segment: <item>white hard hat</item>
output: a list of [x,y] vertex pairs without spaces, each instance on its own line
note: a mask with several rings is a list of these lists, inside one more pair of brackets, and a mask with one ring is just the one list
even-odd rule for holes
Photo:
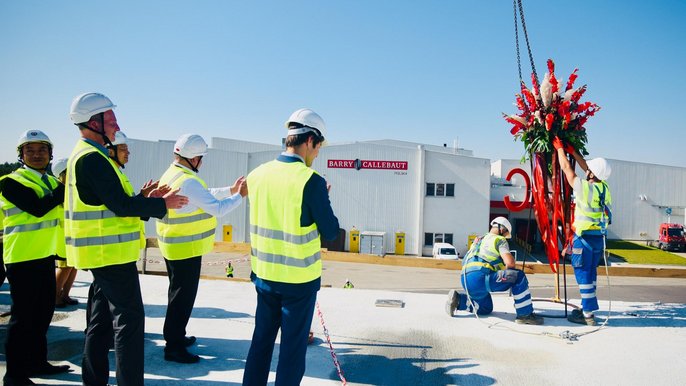
[[70,110],[70,118],[74,124],[78,124],[88,122],[92,116],[114,109],[116,107],[108,97],[99,93],[90,92],[79,95],[73,99]]
[[612,169],[610,165],[605,158],[595,158],[587,161],[587,165],[589,169],[599,180],[604,181],[608,179],[611,174]]
[[125,144],[127,143],[127,137],[123,132],[119,131],[115,132],[115,138],[113,142],[112,141],[112,145],[116,145]]
[[44,143],[48,145],[52,149],[53,144],[47,135],[43,132],[39,130],[28,130],[22,134],[19,139],[17,145],[18,151],[24,145],[28,143]]
[[208,145],[205,141],[200,135],[194,134],[185,134],[179,137],[174,146],[174,153],[186,158],[193,158],[197,156],[203,156],[207,154]]
[[[326,126],[324,120],[316,113],[312,109],[304,108],[293,112],[285,123],[285,127],[288,128],[288,135],[296,135],[314,131],[311,129],[316,129],[322,137],[325,137]],[[298,123],[304,127],[290,128],[291,123]]]
[[52,162],[52,166],[51,167],[52,173],[55,177],[59,177],[60,174],[66,170],[68,162],[68,158],[60,158]]
[[511,238],[512,227],[511,224],[505,217],[500,216],[495,218],[490,223],[491,227],[494,227],[499,225],[505,227],[509,234],[505,237],[507,238]]

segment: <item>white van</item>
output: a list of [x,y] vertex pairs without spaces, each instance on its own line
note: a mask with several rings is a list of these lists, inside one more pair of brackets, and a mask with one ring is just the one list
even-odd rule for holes
[[459,254],[456,250],[455,247],[450,244],[446,243],[434,243],[433,250],[433,257],[437,259],[459,259]]

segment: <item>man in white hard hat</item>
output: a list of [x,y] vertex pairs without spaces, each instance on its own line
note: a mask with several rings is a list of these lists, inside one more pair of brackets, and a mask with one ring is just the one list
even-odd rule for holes
[[299,385],[305,371],[305,358],[310,327],[321,276],[320,236],[328,240],[336,239],[339,229],[339,223],[331,207],[326,180],[310,167],[318,155],[325,138],[325,125],[323,119],[311,109],[301,109],[294,112],[286,122],[287,136],[285,141],[286,151],[275,160],[260,165],[248,175],[250,208],[251,278],[257,291],[257,306],[255,316],[255,327],[243,377],[243,385],[267,385],[275,339],[280,328],[281,337],[276,378],[276,385]]
[[459,293],[455,290],[450,290],[446,304],[446,311],[450,316],[454,315],[455,310],[467,310],[478,315],[486,315],[492,313],[493,307],[491,292],[501,292],[512,290],[513,297],[516,314],[515,322],[519,324],[543,325],[543,318],[534,312],[528,281],[524,272],[515,268],[515,260],[510,251],[507,239],[511,238],[512,226],[506,218],[499,216],[490,222],[490,231],[480,239],[475,240],[463,261],[461,280],[462,285],[465,290],[464,294]]
[[64,199],[64,187],[52,176],[46,173],[52,157],[52,143],[47,135],[39,130],[28,130],[20,136],[17,146],[18,157],[22,166],[10,174],[0,177],[0,205],[4,214],[3,224],[4,232],[3,250],[12,301],[11,316],[8,326],[5,348],[6,360],[6,373],[3,379],[5,385],[29,385],[34,383],[28,378],[35,375],[54,374],[69,371],[69,365],[55,366],[47,362],[47,331],[54,312],[55,286],[54,262],[59,238],[58,223],[62,213],[59,208]]
[[[70,297],[69,294],[76,276],[77,270],[67,264],[66,259],[66,247],[64,233],[64,209],[62,204],[58,207],[61,212],[58,230],[59,235],[56,256],[56,267],[55,271],[56,285],[55,308],[63,308],[72,305],[78,304],[77,300]],[[61,158],[52,162],[52,173],[63,186],[66,181],[66,169],[68,162],[68,158]]]
[[[603,158],[596,158],[586,161],[572,146],[566,146],[556,137],[553,144],[556,149],[561,168],[569,185],[573,187],[575,205],[573,229],[575,233],[572,245],[571,260],[581,297],[582,305],[582,311],[575,308],[568,317],[569,322],[587,325],[597,325],[593,312],[599,309],[596,292],[597,267],[605,249],[604,239],[607,226],[611,221],[611,197],[610,190],[606,182],[611,173],[610,164]],[[586,175],[584,179],[577,177],[576,173],[566,155],[566,150],[575,159]]]
[[166,343],[164,354],[165,360],[181,363],[195,363],[199,361],[199,356],[188,352],[187,348],[197,340],[194,336],[186,336],[186,329],[197,293],[201,267],[202,255],[210,252],[214,246],[217,217],[222,217],[238,207],[247,193],[247,186],[243,176],[239,177],[231,187],[207,188],[207,184],[197,174],[203,163],[203,158],[207,153],[208,146],[202,137],[196,134],[184,134],[176,142],[173,150],[174,160],[160,179],[160,183],[179,190],[180,194],[188,197],[189,203],[183,209],[172,210],[162,219],[158,220],[156,226],[161,253],[164,257],[169,279],[168,302],[163,332]]
[[109,380],[108,353],[113,334],[116,363],[116,377],[118,386],[144,386],[144,312],[136,263],[139,257],[140,239],[140,217],[164,217],[169,209],[177,209],[187,204],[187,199],[172,190],[161,197],[154,191],[150,197],[134,194],[132,188],[116,163],[109,158],[106,146],[115,140],[115,134],[119,129],[114,111],[115,106],[109,98],[99,93],[86,93],[75,97],[71,105],[70,118],[79,127],[81,136],[69,158],[65,199],[65,231],[68,264],[80,269],[89,269],[93,276],[88,302],[89,308],[82,366],[83,385],[106,385]]
[[110,158],[112,158],[121,168],[125,168],[125,166],[128,162],[130,153],[128,148],[127,137],[122,131],[117,131],[115,134],[115,139],[108,148]]

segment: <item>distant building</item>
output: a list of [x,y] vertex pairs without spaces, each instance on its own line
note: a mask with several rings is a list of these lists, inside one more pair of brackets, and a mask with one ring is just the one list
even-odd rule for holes
[[[527,224],[535,232],[535,218],[528,210],[510,214],[502,202],[506,195],[515,203],[525,200],[524,180],[519,175],[510,181],[504,179],[512,168],[521,168],[528,172],[529,164],[520,165],[517,160],[490,160],[473,156],[473,151],[445,145],[438,146],[393,140],[379,140],[334,144],[323,147],[313,166],[332,186],[330,197],[341,226],[346,231],[345,250],[349,248],[348,232],[354,225],[359,231],[385,232],[384,244],[387,253],[394,253],[396,231],[405,233],[405,254],[431,256],[433,242],[452,243],[462,256],[466,253],[469,236],[487,232],[490,218],[503,214],[513,223],[515,234],[526,235]],[[609,180],[614,204],[614,219],[609,231],[609,238],[644,240],[657,237],[658,224],[667,221],[666,208],[672,208],[671,221],[683,223],[686,204],[686,168],[611,160],[613,171]],[[224,186],[230,184],[240,175],[246,175],[261,163],[274,159],[282,150],[281,146],[222,138],[211,138],[211,146],[199,174],[211,186]],[[139,187],[147,180],[159,178],[172,160],[173,141],[147,141],[130,139],[131,159],[125,170],[133,185]],[[249,242],[247,205],[243,205],[218,221],[217,241],[222,239],[222,225],[233,225],[233,242]],[[146,236],[155,237],[154,219],[146,225]]]

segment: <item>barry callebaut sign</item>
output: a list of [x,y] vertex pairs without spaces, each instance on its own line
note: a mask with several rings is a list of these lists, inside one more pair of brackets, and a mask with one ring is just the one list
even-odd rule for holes
[[397,161],[375,160],[363,160],[357,159],[353,160],[329,159],[327,162],[327,168],[357,169],[355,170],[366,169],[407,171],[408,167],[408,161]]

